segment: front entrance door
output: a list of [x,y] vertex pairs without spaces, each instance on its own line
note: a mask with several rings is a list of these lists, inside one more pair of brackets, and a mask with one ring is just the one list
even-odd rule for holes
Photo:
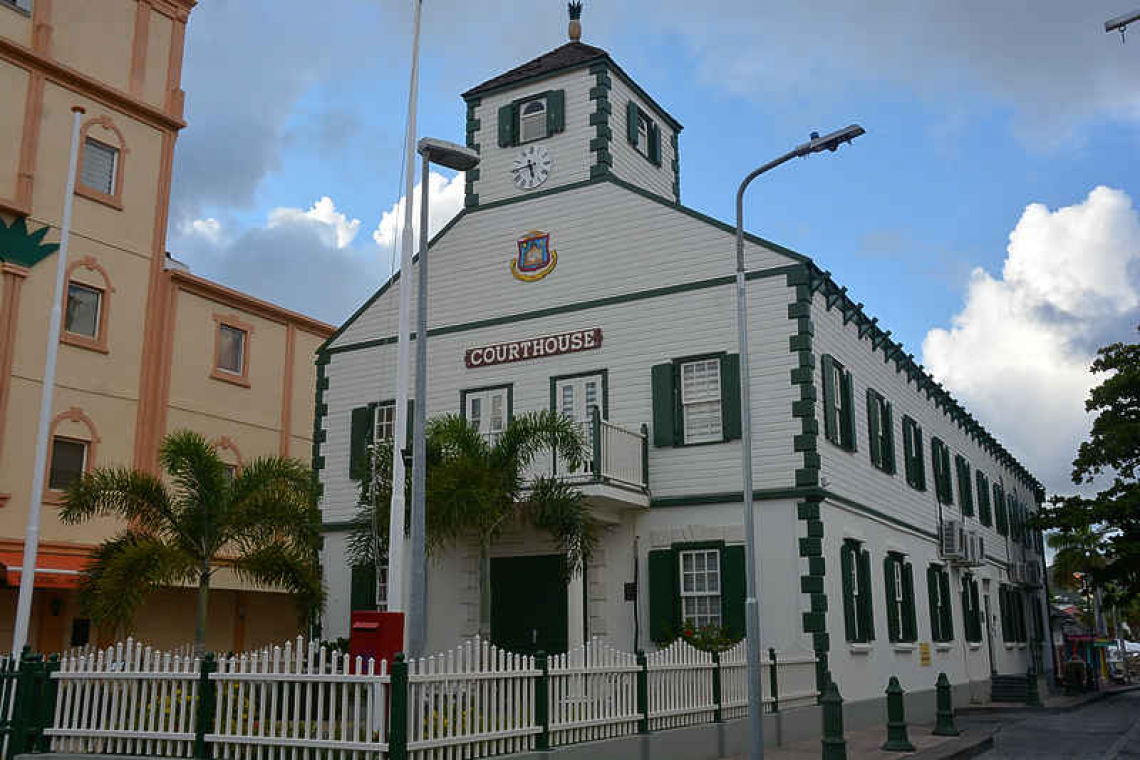
[[559,379],[555,381],[555,411],[579,423],[584,435],[587,446],[586,457],[581,467],[573,471],[568,471],[563,467],[558,469],[560,475],[583,475],[588,473],[592,456],[591,423],[593,410],[597,409],[599,413],[603,413],[602,398],[602,376],[598,374]]
[[512,652],[531,654],[541,650],[547,653],[561,653],[567,650],[567,586],[561,575],[562,555],[542,555],[538,556],[491,558],[491,639],[494,644]]

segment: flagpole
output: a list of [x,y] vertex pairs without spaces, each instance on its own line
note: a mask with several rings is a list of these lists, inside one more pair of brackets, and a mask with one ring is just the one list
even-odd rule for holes
[[66,183],[55,284],[47,336],[46,356],[28,518],[26,530],[16,617],[12,643],[13,656],[18,656],[27,640],[35,577],[48,445],[48,437],[52,412],[62,310],[69,238],[77,168],[80,120],[85,111],[81,106],[72,106],[73,120],[68,173]]
[[410,323],[412,279],[413,235],[413,215],[416,115],[418,88],[418,61],[422,0],[414,0],[414,24],[405,152],[405,170],[406,180],[399,295],[397,365],[394,445],[392,469],[388,551],[388,590],[387,609],[391,612],[402,612],[404,608],[405,463],[403,453],[407,445],[408,395],[408,383],[410,371]]

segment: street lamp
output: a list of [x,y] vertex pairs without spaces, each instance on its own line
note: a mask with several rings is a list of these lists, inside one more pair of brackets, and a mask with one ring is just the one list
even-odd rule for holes
[[762,705],[760,683],[760,628],[758,596],[756,585],[755,537],[754,532],[749,352],[747,330],[747,310],[745,294],[745,278],[743,224],[743,195],[749,184],[758,176],[796,157],[802,157],[825,150],[834,151],[843,143],[848,143],[865,132],[861,126],[852,125],[822,137],[813,132],[809,141],[755,170],[745,177],[736,194],[736,286],[740,364],[743,498],[746,548],[746,598],[745,607],[748,674],[749,758],[762,759],[764,754]]
[[1105,22],[1105,32],[1119,31],[1123,42],[1127,26],[1131,23],[1140,21],[1140,10],[1115,17]]
[[420,238],[418,269],[415,387],[412,475],[412,497],[410,539],[411,547],[407,638],[405,650],[410,657],[422,657],[426,631],[426,555],[425,551],[426,479],[426,453],[425,430],[427,398],[427,304],[428,270],[429,171],[431,162],[456,171],[466,171],[478,166],[480,155],[472,149],[449,142],[432,138],[422,138],[416,146],[422,160]]

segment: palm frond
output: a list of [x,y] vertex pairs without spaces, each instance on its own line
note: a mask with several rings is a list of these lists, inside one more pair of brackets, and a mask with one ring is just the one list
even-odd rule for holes
[[184,523],[191,533],[202,536],[205,546],[213,543],[210,533],[217,522],[217,515],[223,512],[227,505],[227,484],[224,466],[215,449],[200,433],[187,430],[180,430],[167,435],[159,449],[159,461],[163,468],[171,477],[176,487],[175,505],[178,511],[184,514],[186,519]]
[[99,468],[83,474],[68,487],[58,513],[61,522],[75,524],[97,517],[118,517],[150,533],[163,534],[171,530],[174,515],[170,494],[160,480],[149,473],[125,468]]
[[225,512],[222,530],[224,540],[257,541],[273,537],[283,532],[289,534],[294,541],[315,546],[320,543],[321,519],[316,499],[316,490],[311,469],[294,459],[278,457],[265,457],[253,461],[236,475],[228,490],[229,509]]
[[322,583],[318,555],[314,552],[308,551],[288,542],[280,541],[265,544],[251,551],[247,551],[233,561],[233,569],[242,580],[290,592],[297,609],[299,622],[303,625],[311,621],[323,607],[326,596]]
[[161,587],[193,580],[198,566],[196,558],[152,536],[132,530],[127,530],[98,546],[94,551],[80,578],[79,605],[96,624],[123,624],[128,626],[138,608],[149,593]]
[[602,526],[593,518],[578,489],[557,478],[543,476],[535,480],[526,505],[528,516],[535,526],[550,533],[563,554],[563,574],[567,580],[586,567],[597,545]]
[[531,466],[537,456],[551,451],[573,471],[580,466],[586,455],[585,439],[579,423],[559,413],[547,410],[524,413],[515,417],[510,421],[494,446],[492,457],[493,464],[523,472]]

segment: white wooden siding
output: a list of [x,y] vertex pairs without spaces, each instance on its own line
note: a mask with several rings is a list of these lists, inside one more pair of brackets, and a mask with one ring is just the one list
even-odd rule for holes
[[[608,96],[611,107],[610,124],[612,135],[610,150],[613,160],[613,171],[616,176],[671,201],[675,200],[673,160],[675,156],[672,141],[673,129],[656,109],[635,93],[617,76],[611,74],[612,87]],[[661,154],[660,166],[656,165],[638,151],[628,140],[628,103],[631,99],[655,121],[660,130]]]

